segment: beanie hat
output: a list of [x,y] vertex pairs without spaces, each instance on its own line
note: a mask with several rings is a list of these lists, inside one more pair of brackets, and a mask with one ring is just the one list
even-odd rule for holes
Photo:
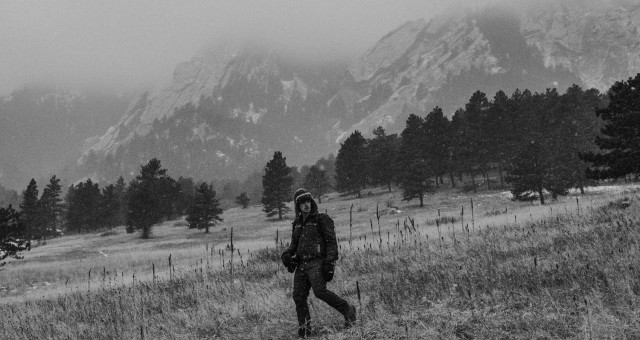
[[296,190],[293,197],[293,201],[297,206],[297,197],[303,194],[308,193],[308,191],[303,188],[300,188]]
[[311,193],[306,190],[302,188],[299,189],[294,192],[294,205],[296,216],[301,213],[300,212],[298,205],[303,202],[308,201],[312,202],[312,210],[318,211],[317,210],[317,206],[311,195]]

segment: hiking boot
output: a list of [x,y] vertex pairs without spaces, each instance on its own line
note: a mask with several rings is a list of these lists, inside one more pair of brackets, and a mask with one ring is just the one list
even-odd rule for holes
[[356,307],[352,305],[350,305],[348,311],[344,314],[345,322],[345,328],[351,328],[354,324],[355,326],[356,318]]
[[310,322],[308,321],[304,324],[299,326],[298,331],[298,337],[301,338],[305,338],[309,336],[311,336],[311,331]]

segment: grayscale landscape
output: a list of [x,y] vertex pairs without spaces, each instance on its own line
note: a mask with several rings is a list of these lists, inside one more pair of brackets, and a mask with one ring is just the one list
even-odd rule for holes
[[294,339],[298,334],[292,277],[280,256],[289,247],[296,216],[293,195],[297,188],[309,189],[320,209],[334,221],[339,250],[334,277],[327,287],[357,307],[357,322],[347,328],[342,317],[311,293],[312,339],[640,339],[640,275],[638,271],[640,207],[640,2],[634,0],[580,1],[416,1],[243,1],[7,2],[0,5],[0,99],[0,301],[1,339]]

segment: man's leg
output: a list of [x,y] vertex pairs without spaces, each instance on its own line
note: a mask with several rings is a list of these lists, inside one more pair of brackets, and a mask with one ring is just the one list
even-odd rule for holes
[[329,305],[345,316],[350,312],[350,305],[343,299],[336,294],[326,288],[326,283],[322,275],[321,267],[323,266],[319,265],[305,270],[308,277],[315,296]]
[[311,286],[307,273],[299,267],[295,270],[294,279],[293,298],[296,306],[296,310],[299,326],[298,331],[298,335],[303,337],[309,335],[310,335],[310,315],[307,300]]

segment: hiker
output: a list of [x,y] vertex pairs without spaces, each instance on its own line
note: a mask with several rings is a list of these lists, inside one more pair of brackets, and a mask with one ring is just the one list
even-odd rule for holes
[[298,189],[294,195],[296,218],[293,222],[292,236],[290,246],[282,255],[282,261],[290,273],[295,271],[294,277],[293,298],[295,303],[299,327],[298,335],[303,338],[311,334],[310,315],[307,300],[309,289],[313,290],[315,296],[335,309],[345,317],[345,329],[350,327],[356,322],[356,311],[355,307],[331,291],[327,289],[326,284],[333,278],[336,261],[338,257],[338,249],[333,220],[326,214],[318,212],[318,208],[310,193],[303,189]]

